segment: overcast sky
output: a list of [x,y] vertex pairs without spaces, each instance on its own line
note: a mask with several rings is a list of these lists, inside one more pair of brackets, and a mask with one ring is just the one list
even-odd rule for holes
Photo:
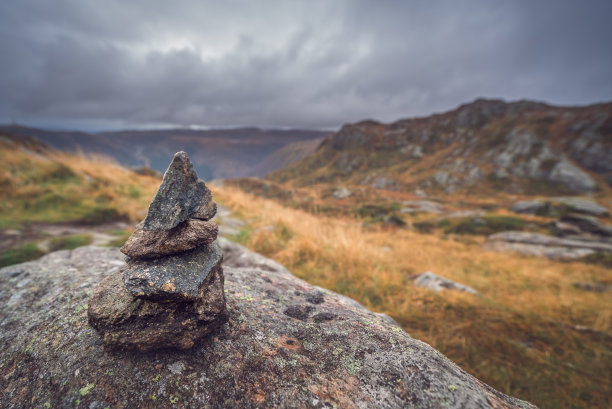
[[573,0],[372,1],[337,0],[279,1],[59,0],[1,0],[0,5],[0,122],[14,121],[30,125],[91,130],[172,125],[294,127],[334,128],[344,123],[370,118],[386,121],[448,110],[479,97],[540,100],[555,104],[574,105],[612,100],[612,0]]

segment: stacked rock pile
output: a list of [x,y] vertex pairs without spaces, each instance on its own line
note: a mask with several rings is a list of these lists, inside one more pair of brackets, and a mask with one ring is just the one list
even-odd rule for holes
[[127,265],[120,271],[108,277],[100,283],[89,302],[88,315],[90,324],[102,335],[104,345],[109,349],[128,349],[144,351],[165,348],[189,349],[199,340],[216,329],[227,320],[221,249],[216,241],[219,226],[210,220],[216,214],[216,205],[212,200],[212,194],[203,181],[198,178],[186,153],[178,152],[164,175],[162,183],[149,208],[145,220],[139,224],[121,250],[127,257]]

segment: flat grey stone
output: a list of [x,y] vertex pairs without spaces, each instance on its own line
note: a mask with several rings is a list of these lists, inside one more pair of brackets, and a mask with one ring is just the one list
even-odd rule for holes
[[200,296],[200,290],[212,270],[219,268],[223,257],[219,245],[216,241],[208,246],[204,246],[191,251],[158,259],[146,260],[130,259],[123,271],[123,278],[126,289],[132,296],[155,301],[196,301]]
[[214,222],[195,219],[190,219],[169,230],[145,230],[140,227],[137,228],[120,250],[129,257],[141,259],[147,259],[156,258],[179,253],[191,250],[197,247],[208,245],[214,241],[217,237],[218,231],[218,227]]
[[144,230],[167,230],[190,218],[200,206],[205,193],[208,189],[203,181],[197,177],[187,153],[181,151],[175,154],[171,163],[164,175],[162,183],[149,207],[143,226]]
[[571,208],[575,212],[587,214],[595,216],[609,216],[609,209],[592,200],[584,198],[574,197],[557,197],[552,199],[553,201],[567,206]]
[[417,286],[439,292],[443,290],[455,290],[474,294],[478,294],[478,292],[472,288],[468,286],[458,283],[446,278],[440,276],[428,271],[424,273],[418,275],[414,277],[414,281]]

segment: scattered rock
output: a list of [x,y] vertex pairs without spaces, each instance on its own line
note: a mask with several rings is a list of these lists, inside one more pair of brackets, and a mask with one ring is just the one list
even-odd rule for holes
[[199,246],[204,246],[210,244],[217,238],[218,230],[218,226],[213,222],[195,219],[191,219],[183,222],[174,228],[169,230],[145,230],[141,226],[136,229],[121,249],[123,253],[131,257],[138,258],[152,258],[159,257],[191,250]]
[[609,216],[609,210],[605,207],[592,200],[584,198],[574,197],[557,197],[552,199],[552,201],[571,208],[572,212],[588,214],[589,215],[601,217],[605,216]]
[[[199,180],[186,153],[180,152],[175,155],[151,204],[146,218],[121,249],[129,258],[125,267],[111,274],[101,282],[89,302],[88,315],[91,326],[100,332],[106,349],[147,351],[169,348],[188,349],[215,330],[227,320],[221,249],[216,241],[218,229],[214,222],[193,218],[211,212],[212,195],[203,181]],[[203,207],[208,210],[200,212]]]
[[431,272],[426,272],[413,277],[413,280],[417,286],[429,289],[434,291],[451,290],[455,290],[474,294],[478,294],[477,291],[470,287],[453,281],[435,274]]
[[569,223],[565,223],[560,221],[552,221],[551,224],[553,232],[555,236],[564,237],[574,237],[582,235],[583,231],[579,227]]
[[[122,348],[110,353],[104,350],[102,341],[88,325],[84,304],[98,309],[87,291],[109,276],[112,268],[122,264],[124,257],[117,249],[90,247],[52,253],[35,261],[0,269],[0,369],[2,388],[0,408],[36,407],[139,407],[232,408],[293,407],[305,408],[374,406],[384,408],[535,408],[528,403],[506,396],[474,378],[430,346],[413,338],[395,325],[339,294],[326,290],[324,304],[310,304],[314,309],[304,322],[286,315],[284,311],[292,305],[304,305],[304,293],[315,293],[321,290],[285,272],[251,266],[236,268],[224,264],[228,322],[219,326],[212,335],[195,342],[191,350],[167,349],[140,355]],[[131,297],[115,274],[99,291],[108,293],[113,286],[120,295],[116,302],[134,306],[142,315],[151,307],[156,315],[165,305]],[[233,253],[226,261],[257,260],[264,257],[228,243]],[[182,334],[190,333],[177,317],[173,324]],[[171,332],[170,324],[153,321],[166,333]],[[141,331],[153,331],[143,325]]]
[[550,204],[546,202],[542,201],[534,200],[529,201],[520,201],[513,204],[510,208],[512,212],[524,214],[538,214],[549,213]]
[[598,242],[585,240],[567,239],[555,237],[537,233],[507,231],[494,234],[490,236],[485,244],[486,248],[496,251],[513,251],[529,255],[542,256],[553,259],[572,259],[581,258],[599,252],[612,252],[612,244]]
[[339,187],[341,188],[336,189],[333,194],[333,197],[337,199],[343,199],[349,197],[353,194],[348,188],[344,187]]
[[612,226],[607,225],[601,222],[592,216],[588,216],[571,214],[563,216],[560,220],[561,223],[568,224],[576,227],[582,232],[592,234],[596,236],[607,237],[612,237]]
[[545,201],[541,200],[520,201],[511,205],[510,210],[516,213],[535,214],[554,217],[560,214],[569,212],[576,213],[581,213],[594,216],[609,216],[609,210],[605,207],[589,199],[574,197],[557,197]]
[[434,213],[438,214],[443,212],[443,206],[439,203],[431,201],[423,200],[412,200],[410,201],[406,201],[402,203],[405,207],[399,210],[400,212],[405,213],[422,212],[429,213]]

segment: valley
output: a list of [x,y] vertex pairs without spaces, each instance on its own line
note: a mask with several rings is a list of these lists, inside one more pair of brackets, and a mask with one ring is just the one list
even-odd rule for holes
[[[220,206],[216,220],[220,225],[220,234],[286,266],[295,275],[310,283],[352,298],[373,311],[387,314],[412,336],[435,347],[470,373],[501,391],[546,407],[574,407],[605,408],[612,405],[610,390],[612,367],[612,233],[611,140],[611,104],[569,109],[525,102],[511,103],[480,100],[444,114],[383,124],[369,121],[346,125],[338,132],[324,139],[306,137],[269,151],[257,148],[241,139],[223,141],[224,135],[218,135],[219,144],[206,140],[214,149],[204,153],[186,136],[165,141],[162,133],[149,142],[167,163],[169,149],[192,149],[195,162],[206,165],[211,151],[223,151],[238,158],[220,165],[221,173],[247,176],[234,164],[245,161],[240,155],[266,151],[266,160],[253,165],[263,177],[216,178],[207,182]],[[5,265],[38,257],[49,251],[91,244],[120,246],[141,218],[160,181],[156,171],[126,168],[110,157],[57,150],[29,136],[0,132],[1,172],[0,260]],[[126,133],[123,137],[141,142],[145,136]],[[277,143],[263,137],[260,146]]]

